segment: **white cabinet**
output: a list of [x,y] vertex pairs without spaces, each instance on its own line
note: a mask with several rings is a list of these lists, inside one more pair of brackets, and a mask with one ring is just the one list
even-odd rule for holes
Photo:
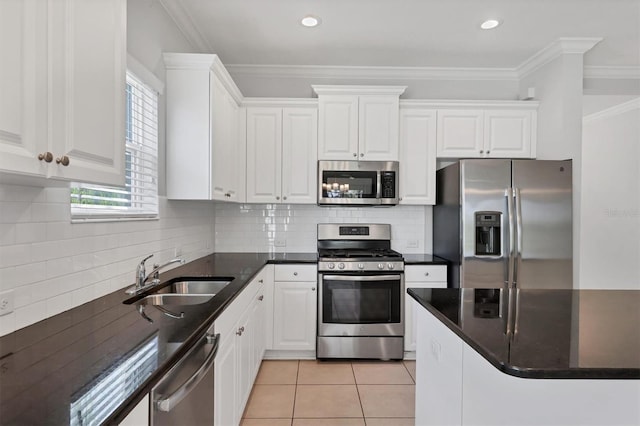
[[264,292],[264,284],[258,275],[225,310],[215,321],[215,332],[220,334],[221,341],[215,363],[215,425],[224,426],[239,423],[260,365],[265,350],[264,325],[266,312]]
[[436,144],[436,110],[424,107],[417,103],[401,104],[400,111],[400,139],[399,143],[400,155],[400,177],[399,182],[400,204],[429,205],[435,204]]
[[7,0],[0,3],[0,54],[8,65],[0,67],[0,154],[0,171],[15,173],[38,177],[116,185],[124,185],[124,133],[126,50],[126,0],[108,0],[97,2],[78,0],[63,0],[49,3],[31,0],[23,1]]
[[149,425],[150,423],[149,413],[150,409],[150,398],[148,394],[129,412],[129,413],[119,424],[119,426],[138,426]]
[[244,201],[245,157],[245,142],[241,136],[244,132],[240,105],[242,95],[216,55],[164,53],[166,69],[167,122],[166,126],[167,148],[167,197],[173,199]]
[[284,107],[272,106],[253,106],[249,100],[246,109],[247,164],[247,202],[270,203],[315,204],[317,200],[316,192],[317,132],[317,108],[314,103],[307,106]]
[[458,158],[462,157],[481,158],[535,158],[537,115],[536,109],[538,104],[534,102],[502,103],[496,106],[490,104],[482,105],[467,109],[449,108],[438,109],[437,116],[437,156],[444,158]]
[[316,344],[317,280],[317,265],[275,265],[274,291],[273,342],[273,350],[298,350],[315,351]]
[[[447,265],[405,265],[405,288],[447,288]],[[410,296],[405,292],[405,334],[404,338],[405,352],[411,352],[416,351],[417,317],[417,310],[424,309]]]
[[313,89],[318,95],[319,124],[318,129],[318,160],[365,160],[398,161],[399,96],[404,92],[405,86],[323,86],[313,85]]

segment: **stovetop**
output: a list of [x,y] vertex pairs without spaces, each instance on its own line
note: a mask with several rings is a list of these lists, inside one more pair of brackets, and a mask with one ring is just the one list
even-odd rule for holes
[[320,260],[333,260],[352,261],[354,262],[361,261],[381,260],[402,261],[402,255],[394,250],[388,249],[374,249],[368,250],[364,249],[319,249],[318,253]]

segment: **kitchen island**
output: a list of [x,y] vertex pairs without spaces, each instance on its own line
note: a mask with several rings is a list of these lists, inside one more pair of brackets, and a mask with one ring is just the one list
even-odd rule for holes
[[418,331],[416,393],[416,425],[456,425],[479,424],[506,425],[640,425],[640,291],[594,290],[409,289],[408,294],[424,308],[418,310]]

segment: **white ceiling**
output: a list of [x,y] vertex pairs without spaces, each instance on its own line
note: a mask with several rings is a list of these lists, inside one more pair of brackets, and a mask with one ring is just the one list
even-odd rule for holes
[[[602,41],[585,54],[585,66],[640,67],[640,0],[160,0],[189,38],[203,51],[218,54],[225,64],[282,65],[390,66],[397,67],[469,67],[514,68],[560,37],[603,37]],[[302,27],[298,21],[308,13],[321,17],[322,25],[311,29]],[[488,17],[498,17],[504,23],[494,31],[479,30],[479,24]]]

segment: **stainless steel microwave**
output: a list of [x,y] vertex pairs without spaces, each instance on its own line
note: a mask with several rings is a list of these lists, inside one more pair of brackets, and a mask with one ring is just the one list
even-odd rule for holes
[[399,163],[395,161],[324,161],[320,160],[318,164],[318,205],[324,206],[329,205],[398,205],[398,187]]

